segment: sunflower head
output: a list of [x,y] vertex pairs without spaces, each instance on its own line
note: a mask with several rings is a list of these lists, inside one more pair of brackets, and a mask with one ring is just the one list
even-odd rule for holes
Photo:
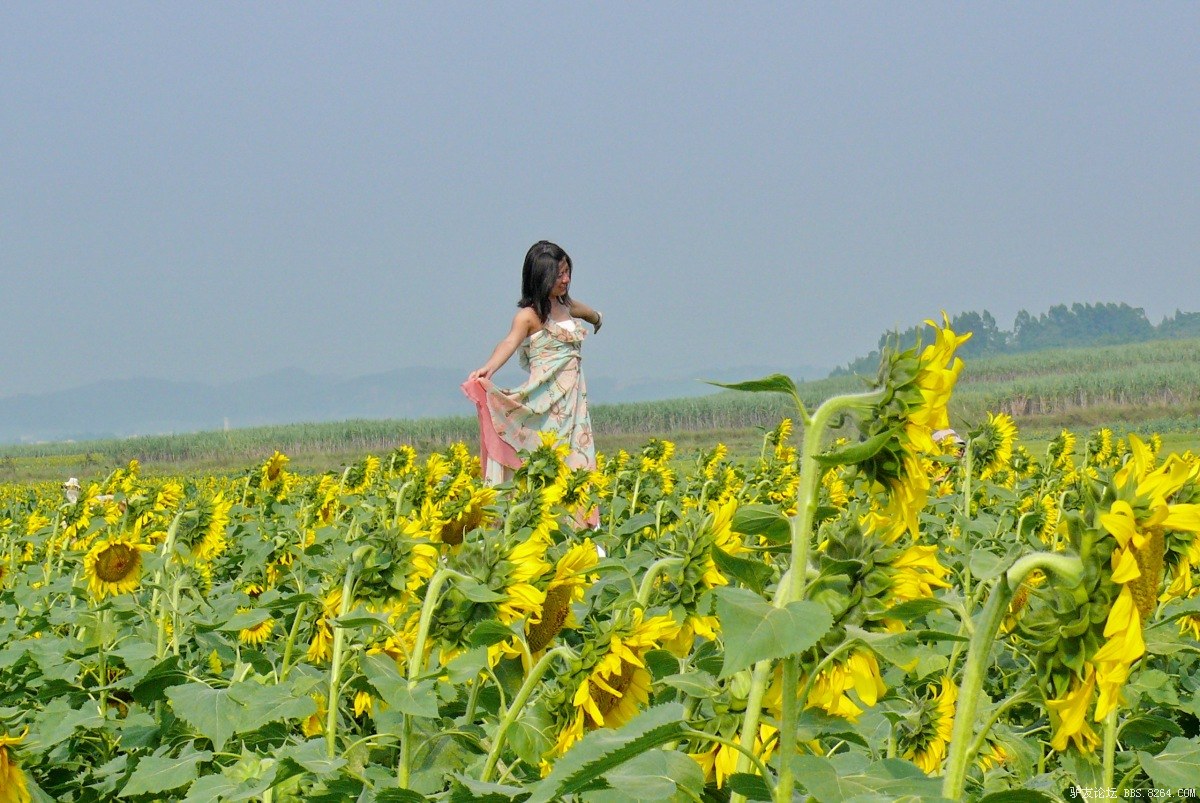
[[950,677],[929,686],[923,699],[919,700],[908,718],[900,723],[900,744],[903,756],[911,760],[926,773],[931,775],[937,773],[945,759],[947,747],[951,736],[957,696],[957,688]]
[[342,486],[342,493],[349,495],[361,494],[371,486],[380,473],[381,461],[377,456],[367,455],[348,466],[343,475]]
[[1017,430],[1012,418],[1006,413],[994,414],[988,413],[988,421],[970,435],[973,465],[977,467],[982,478],[987,478],[1010,467]]
[[130,534],[122,534],[95,541],[84,557],[84,575],[87,580],[89,590],[96,600],[102,600],[107,596],[114,596],[133,591],[138,587],[142,571],[142,553],[153,550],[151,545],[137,541]]

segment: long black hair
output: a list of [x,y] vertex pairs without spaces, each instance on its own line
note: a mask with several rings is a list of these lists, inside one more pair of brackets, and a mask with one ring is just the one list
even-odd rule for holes
[[[557,281],[559,268],[564,261],[573,275],[573,265],[570,257],[561,247],[548,241],[543,240],[534,244],[526,254],[522,272],[522,296],[517,306],[533,308],[543,323],[549,318],[551,305],[551,293]],[[569,306],[571,302],[568,294],[564,294],[561,300]]]

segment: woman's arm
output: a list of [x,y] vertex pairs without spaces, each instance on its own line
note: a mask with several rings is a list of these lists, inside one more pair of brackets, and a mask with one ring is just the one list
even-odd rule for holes
[[572,299],[571,304],[570,313],[573,317],[582,319],[593,325],[594,331],[598,331],[602,324],[603,319],[601,313],[582,302]]
[[510,331],[497,345],[488,361],[481,367],[471,372],[468,376],[468,380],[479,378],[490,379],[493,374],[503,366],[525,339],[539,329],[542,324],[536,313],[530,308],[523,308],[515,315]]

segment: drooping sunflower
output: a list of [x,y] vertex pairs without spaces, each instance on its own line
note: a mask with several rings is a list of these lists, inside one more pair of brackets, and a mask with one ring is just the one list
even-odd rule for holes
[[[491,518],[485,509],[496,501],[496,490],[490,487],[473,486],[469,479],[462,486],[462,491],[444,501],[441,506],[439,518],[445,522],[433,535],[432,540],[440,541],[449,545],[461,544],[466,533],[488,523]],[[467,475],[461,475],[465,480]]]
[[674,636],[679,626],[669,614],[645,618],[642,610],[637,608],[598,640],[590,662],[572,674],[572,680],[578,684],[570,698],[571,712],[554,745],[553,755],[563,755],[588,731],[598,727],[617,728],[631,720],[649,701],[652,679],[644,661],[645,654]]
[[322,599],[322,609],[314,627],[307,653],[307,658],[310,663],[321,664],[329,660],[332,654],[333,631],[331,621],[340,615],[342,606],[342,588],[334,586]]
[[861,704],[872,708],[886,691],[877,661],[873,653],[868,650],[856,649],[846,658],[832,664],[818,674],[805,707],[820,709],[831,715],[854,721],[863,711],[848,695],[853,690]]
[[[259,645],[266,641],[272,633],[274,628],[275,622],[274,618],[268,612],[264,611],[264,616],[263,620],[256,624],[246,628],[239,630],[238,638],[243,643],[253,645]],[[250,609],[239,608],[237,612],[242,613]]]
[[377,456],[367,455],[348,467],[343,474],[341,490],[344,495],[352,495],[361,494],[371,486],[380,473],[381,461]]
[[1120,591],[1110,610],[1104,629],[1105,644],[1092,657],[1096,672],[1095,679],[1099,694],[1094,721],[1101,721],[1119,702],[1119,694],[1132,666],[1146,652],[1142,627],[1154,608],[1162,585],[1166,531],[1200,533],[1200,504],[1171,504],[1170,499],[1192,476],[1194,468],[1173,455],[1159,468],[1152,471],[1154,456],[1137,435],[1129,435],[1131,457],[1112,479],[1116,497],[1108,512],[1099,515],[1099,523],[1117,541],[1111,557],[1112,572],[1111,581],[1120,586]]
[[[458,582],[451,585],[441,599],[435,612],[432,632],[437,632],[441,659],[445,663],[469,647],[468,636],[481,621],[496,620],[508,626],[525,621],[543,609],[546,596],[537,581],[553,568],[544,558],[551,543],[546,538],[501,533],[467,539],[461,547],[447,555],[447,567],[470,578],[469,582],[490,592],[491,599],[481,600],[479,594],[467,592]],[[499,643],[489,650],[489,659],[496,662],[506,650]]]
[[227,547],[226,531],[229,525],[232,501],[225,498],[223,492],[219,491],[210,497],[205,494],[198,496],[191,504],[194,515],[185,517],[181,520],[177,537],[181,543],[188,547],[193,560],[204,562],[210,561],[222,554]]
[[1077,749],[1086,753],[1092,752],[1099,743],[1099,739],[1088,722],[1087,714],[1095,695],[1096,681],[1094,669],[1089,665],[1083,678],[1074,677],[1070,690],[1059,698],[1047,699],[1046,704],[1052,729],[1051,747],[1058,751],[1065,751],[1069,743],[1074,743]]
[[921,702],[913,718],[900,726],[901,734],[900,741],[903,756],[911,760],[927,774],[934,775],[945,761],[947,748],[952,732],[957,696],[957,688],[950,677],[946,677],[937,685],[930,685],[925,700]]
[[972,437],[970,443],[973,465],[978,469],[980,478],[986,479],[1010,467],[1013,454],[1013,448],[1017,433],[1017,429],[1012,417],[1005,413],[993,414],[988,412],[988,419]]
[[886,571],[891,579],[889,595],[891,603],[897,603],[932,597],[936,588],[947,588],[951,585],[945,580],[950,571],[937,560],[938,550],[936,546],[912,545],[888,564]]
[[407,477],[414,473],[417,467],[417,452],[411,445],[405,444],[396,448],[387,458],[388,476],[401,477]]
[[950,329],[948,317],[943,312],[943,326],[927,320],[935,332],[934,341],[919,352],[915,349],[890,352],[885,356],[875,386],[884,394],[881,401],[862,422],[864,440],[881,439],[884,444],[872,456],[858,463],[860,472],[877,488],[887,492],[888,504],[882,513],[872,521],[873,529],[888,543],[906,531],[915,537],[918,532],[918,514],[925,505],[932,484],[922,458],[938,452],[932,436],[935,431],[949,429],[948,403],[964,362],[954,352],[971,334],[957,335]]
[[277,450],[259,467],[259,487],[261,491],[279,500],[285,499],[288,476],[285,467],[291,459]]
[[142,553],[153,550],[152,546],[137,540],[127,533],[123,533],[98,540],[91,547],[84,557],[84,576],[87,580],[90,593],[98,602],[106,597],[131,592],[138,587],[142,571]]
[[572,546],[556,563],[553,576],[546,587],[543,605],[529,617],[526,629],[527,644],[531,652],[535,654],[546,648],[563,629],[578,626],[571,608],[572,603],[581,601],[590,582],[587,573],[598,561],[598,554],[594,545],[589,538],[582,543]]

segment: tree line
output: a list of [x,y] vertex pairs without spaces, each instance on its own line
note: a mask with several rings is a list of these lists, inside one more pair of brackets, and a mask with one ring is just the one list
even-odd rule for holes
[[[973,337],[957,349],[965,359],[1030,352],[1054,348],[1123,344],[1162,339],[1200,338],[1200,313],[1176,311],[1156,325],[1150,322],[1142,308],[1131,307],[1124,303],[1059,304],[1036,316],[1024,310],[1019,311],[1011,330],[1001,330],[991,312],[963,312],[951,317],[951,329],[956,332],[973,332]],[[853,374],[873,374],[877,369],[882,351],[888,347],[911,348],[927,335],[927,327],[920,325],[898,333],[893,331],[880,336],[876,350],[834,371],[832,375]]]

